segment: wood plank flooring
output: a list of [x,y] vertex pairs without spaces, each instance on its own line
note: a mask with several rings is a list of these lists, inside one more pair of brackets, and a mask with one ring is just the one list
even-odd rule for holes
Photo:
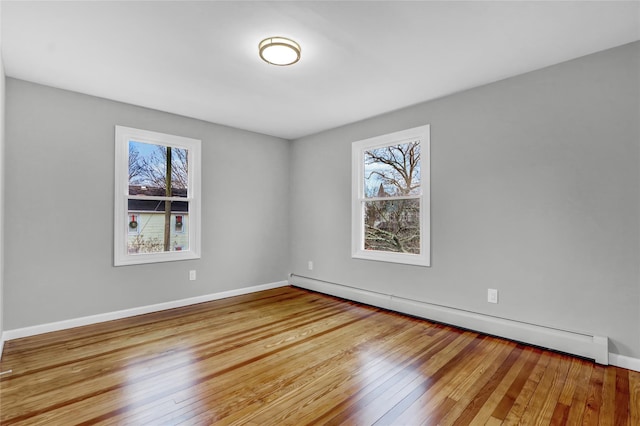
[[6,342],[0,371],[14,370],[0,378],[0,424],[5,425],[177,425],[302,425],[306,424],[351,425],[623,425],[640,426],[640,373],[579,359],[298,289],[287,287],[99,324]]

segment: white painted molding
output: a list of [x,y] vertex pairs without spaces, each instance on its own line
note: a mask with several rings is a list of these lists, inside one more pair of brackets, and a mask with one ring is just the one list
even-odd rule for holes
[[[429,267],[431,262],[430,233],[430,148],[430,124],[420,126],[352,142],[352,205],[351,209],[352,223],[352,249],[351,254],[353,258],[422,266]],[[395,196],[388,198],[365,197],[365,185],[364,178],[365,154],[367,150],[387,147],[392,145],[410,143],[418,140],[421,145],[422,158],[427,161],[420,161],[421,193],[403,196],[419,201],[420,247],[419,254],[402,253],[383,251],[365,250],[364,220],[364,202],[369,201],[393,200]]]
[[61,330],[99,323],[114,320],[170,309],[216,300],[235,296],[257,292],[289,285],[287,281],[276,282],[233,290],[210,294],[145,306],[101,314],[27,327],[5,331],[2,336],[4,341],[6,341]]
[[609,353],[609,361],[610,365],[612,365],[623,368],[640,372],[640,358],[634,358],[621,355],[613,353]]
[[[191,259],[199,259],[201,255],[201,140],[187,137],[115,125],[114,206],[114,266],[155,263]],[[128,201],[137,198],[129,194],[129,184],[128,165],[129,145],[131,141],[135,141],[169,147],[182,148],[187,150],[188,171],[187,176],[187,197],[161,197],[153,196],[147,198],[158,201],[167,200],[186,202],[188,206],[187,219],[188,247],[184,250],[175,250],[146,253],[130,254],[128,248],[128,219],[129,215]]]
[[4,332],[0,331],[0,362],[2,359],[3,349],[5,338]]
[[424,302],[397,297],[389,294],[379,293],[343,285],[295,275],[291,275],[289,281],[291,285],[399,312],[455,326],[559,351],[587,358],[593,359],[598,363],[606,365],[609,363],[608,338],[552,328],[458,309]]

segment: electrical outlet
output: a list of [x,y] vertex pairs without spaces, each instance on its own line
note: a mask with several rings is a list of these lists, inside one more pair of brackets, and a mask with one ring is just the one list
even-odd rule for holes
[[190,270],[189,273],[189,280],[196,280],[196,270]]
[[309,271],[313,270],[314,264],[313,266],[313,261],[308,261],[308,270],[311,270]]
[[498,290],[496,289],[488,289],[488,296],[487,300],[489,303],[493,303],[497,304],[498,302]]

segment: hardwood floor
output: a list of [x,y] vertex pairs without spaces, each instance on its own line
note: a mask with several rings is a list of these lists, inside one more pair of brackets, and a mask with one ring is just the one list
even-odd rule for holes
[[640,373],[614,367],[606,367],[579,359],[350,302],[294,288],[287,287],[95,325],[6,342],[0,371],[14,370],[0,378],[1,425],[28,424],[65,425],[77,424],[160,425],[170,424],[299,425],[307,424],[510,425],[640,425]]

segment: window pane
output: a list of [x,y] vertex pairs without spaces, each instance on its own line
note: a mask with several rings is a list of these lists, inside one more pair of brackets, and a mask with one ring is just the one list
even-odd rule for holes
[[[129,141],[129,195],[169,196],[178,197],[187,197],[188,183],[188,150],[179,148],[134,141]],[[167,191],[167,177],[171,183],[170,193]],[[171,162],[166,161],[170,156]],[[167,168],[168,162],[172,167]]]
[[388,146],[365,151],[364,166],[364,196],[368,198],[376,197],[417,195],[421,193],[420,182],[420,141],[415,141],[408,143]]
[[128,231],[128,241],[127,248],[129,254],[144,253],[156,253],[160,252],[189,250],[189,235],[188,231],[189,217],[188,202],[167,202],[170,209],[170,214],[165,213],[165,202],[157,200],[128,200],[128,216],[126,224]]
[[364,249],[368,250],[420,254],[420,199],[404,199],[398,200],[368,201],[364,202],[365,209],[364,234]]

